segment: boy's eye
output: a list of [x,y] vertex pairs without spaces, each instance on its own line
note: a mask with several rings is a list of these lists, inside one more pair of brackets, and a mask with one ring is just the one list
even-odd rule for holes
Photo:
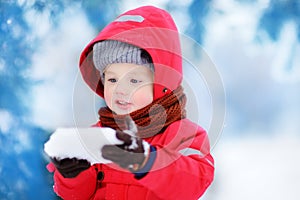
[[135,79],[131,79],[130,82],[133,83],[137,83],[141,81]]
[[106,81],[113,83],[117,82],[118,81],[114,78],[110,78]]

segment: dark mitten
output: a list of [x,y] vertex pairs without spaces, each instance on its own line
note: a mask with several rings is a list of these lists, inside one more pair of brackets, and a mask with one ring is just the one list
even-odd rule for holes
[[139,170],[147,159],[149,155],[150,144],[143,140],[143,139],[133,136],[121,131],[116,131],[116,136],[119,140],[123,141],[123,144],[119,145],[107,145],[103,146],[102,150],[102,154],[103,158],[110,160],[116,163],[122,167],[128,169],[133,172]]
[[67,158],[60,160],[56,158],[51,158],[52,163],[54,164],[56,168],[64,178],[72,178],[76,177],[79,173],[87,169],[91,166],[89,162],[87,160],[74,158]]

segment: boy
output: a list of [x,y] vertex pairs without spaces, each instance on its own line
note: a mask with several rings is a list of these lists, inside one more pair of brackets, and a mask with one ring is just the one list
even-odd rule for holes
[[[185,109],[186,97],[181,86],[182,76],[182,62],[179,38],[179,34],[171,16],[166,11],[150,6],[145,6],[124,13],[102,30],[96,38],[90,42],[81,54],[80,63],[80,70],[85,81],[93,91],[105,99],[107,106],[99,110],[100,119],[95,127],[110,127],[117,130],[116,137],[124,143],[120,145],[106,145],[100,150],[104,158],[113,161],[109,164],[95,164],[91,166],[87,161],[74,158],[59,160],[53,158],[54,182],[54,189],[57,194],[65,199],[198,199],[212,182],[214,172],[213,159],[210,154],[210,149],[207,134],[202,128],[185,118]],[[136,130],[128,120],[129,115],[135,123],[137,128]]]

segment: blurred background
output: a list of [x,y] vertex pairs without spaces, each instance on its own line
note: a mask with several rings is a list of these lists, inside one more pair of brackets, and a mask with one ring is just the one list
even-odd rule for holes
[[[300,119],[300,2],[296,0],[167,0],[154,0],[150,1],[138,0],[125,1],[97,0],[56,0],[52,1],[38,0],[0,0],[0,7],[0,199],[57,199],[52,190],[52,175],[48,173],[45,167],[48,161],[43,151],[43,146],[53,131],[59,127],[88,126],[97,120],[97,109],[103,103],[87,87],[82,81],[78,69],[79,54],[87,43],[108,23],[124,11],[143,5],[152,5],[165,9],[171,13],[181,34],[192,39],[202,48],[213,63],[221,79],[223,91],[220,92],[221,106],[225,108],[224,122],[220,121],[223,128],[218,137],[214,137],[212,153],[215,159],[216,171],[214,182],[201,199],[207,200],[284,199],[295,200],[300,198]],[[187,73],[185,80],[201,81],[203,91],[196,94],[200,110],[197,121],[208,130],[213,117],[212,110],[217,107],[211,98],[216,98],[203,77],[197,77]],[[197,84],[190,84],[189,87],[197,87]]]

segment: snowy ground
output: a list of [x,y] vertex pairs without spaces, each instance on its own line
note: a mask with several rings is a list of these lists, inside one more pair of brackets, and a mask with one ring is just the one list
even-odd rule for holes
[[299,154],[300,150],[300,137],[295,137],[279,136],[271,138],[249,138],[225,140],[221,139],[213,151],[216,163],[216,172],[215,181],[202,199],[209,200],[265,200],[269,199],[276,200],[280,200],[284,199],[291,200],[297,200],[300,196],[300,158]]

